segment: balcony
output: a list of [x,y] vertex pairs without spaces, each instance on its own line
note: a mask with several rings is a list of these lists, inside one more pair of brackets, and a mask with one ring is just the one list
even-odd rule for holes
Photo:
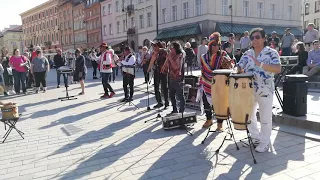
[[135,28],[129,28],[127,32],[128,36],[130,34],[135,34],[136,32]]
[[134,14],[134,5],[128,5],[126,8],[126,10],[128,14],[128,16],[132,16],[130,15]]

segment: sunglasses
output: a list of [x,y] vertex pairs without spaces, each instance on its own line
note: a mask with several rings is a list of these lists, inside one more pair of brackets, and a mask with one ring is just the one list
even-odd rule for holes
[[259,40],[260,38],[261,40],[261,35],[255,35],[257,36],[252,36],[250,37],[251,41],[255,39]]

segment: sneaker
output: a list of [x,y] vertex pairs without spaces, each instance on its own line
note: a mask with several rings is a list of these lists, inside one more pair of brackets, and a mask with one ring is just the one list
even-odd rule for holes
[[35,93],[38,94],[39,92],[39,90],[36,90]]
[[97,77],[93,77],[93,79],[99,79]]
[[58,85],[57,88],[60,88],[60,85]]
[[268,151],[269,149],[269,144],[265,144],[261,143],[255,148],[256,152],[262,153]]
[[128,103],[129,102],[133,101],[133,97],[129,97],[128,99]]
[[104,94],[104,95],[99,98],[108,98],[110,96],[108,94]]
[[112,98],[115,94],[116,93],[112,92],[111,93],[109,96],[109,98]]
[[202,128],[210,128],[208,127],[212,126],[213,123],[212,120],[208,120],[203,124]]

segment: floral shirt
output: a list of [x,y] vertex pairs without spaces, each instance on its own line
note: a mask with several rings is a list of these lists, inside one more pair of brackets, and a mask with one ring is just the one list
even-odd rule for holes
[[[238,64],[244,71],[246,73],[255,75],[254,76],[254,82],[255,94],[259,96],[264,97],[273,94],[275,89],[274,84],[274,73],[273,73],[266,71],[258,66],[256,66],[252,58],[250,57],[255,57],[255,54],[253,49],[247,50],[240,60]],[[281,64],[279,55],[277,51],[269,47],[265,47],[260,53],[257,58],[258,61],[268,65],[272,65]]]

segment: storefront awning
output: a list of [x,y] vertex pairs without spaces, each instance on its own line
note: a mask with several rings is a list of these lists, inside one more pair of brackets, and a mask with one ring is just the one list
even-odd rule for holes
[[159,33],[155,39],[158,40],[166,39],[170,39],[180,37],[188,36],[192,35],[196,35],[201,34],[201,30],[199,24],[195,24],[191,25],[187,25],[173,28],[163,30]]
[[[254,28],[260,27],[264,29],[265,30],[267,34],[271,34],[274,30],[275,31],[280,35],[284,34],[285,33],[285,29],[288,28],[288,27],[276,26],[264,26],[258,25],[240,24],[232,24],[232,31],[233,33],[237,34],[241,34],[245,32],[245,31],[249,31]],[[216,30],[217,31],[223,34],[231,32],[231,23],[217,23]],[[300,36],[302,35],[302,31],[297,27],[289,27],[291,30],[291,34],[292,33],[296,36]]]

